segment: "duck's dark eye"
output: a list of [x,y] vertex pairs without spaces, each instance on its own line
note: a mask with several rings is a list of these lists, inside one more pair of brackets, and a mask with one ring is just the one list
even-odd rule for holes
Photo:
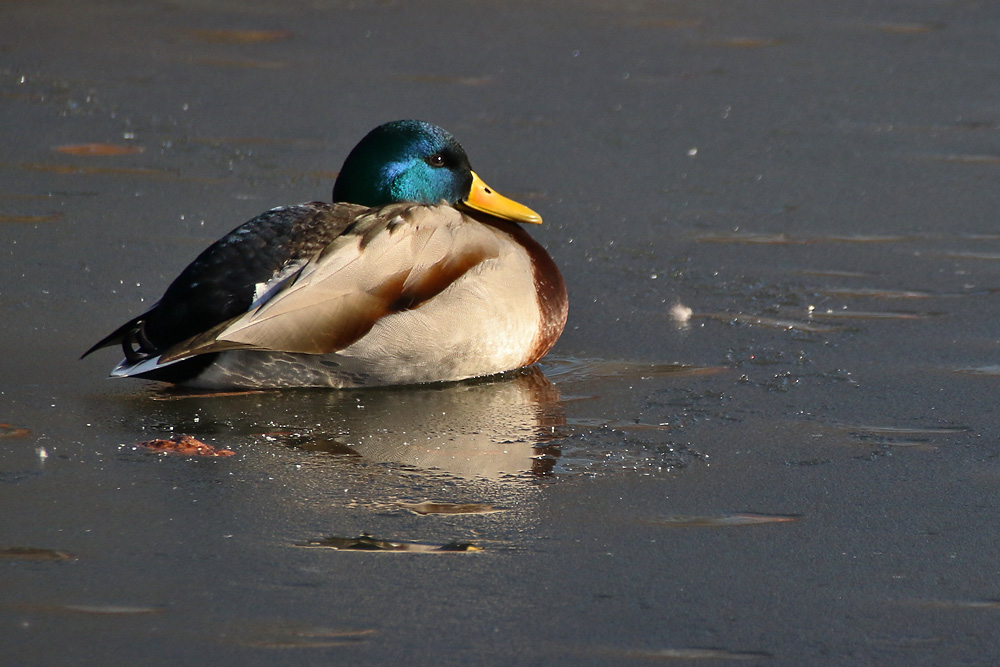
[[438,168],[445,166],[445,159],[443,155],[439,153],[437,153],[428,157],[426,161],[430,166]]

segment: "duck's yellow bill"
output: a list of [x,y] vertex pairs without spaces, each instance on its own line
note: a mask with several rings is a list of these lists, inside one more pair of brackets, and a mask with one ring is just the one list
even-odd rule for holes
[[504,219],[525,223],[540,224],[542,220],[541,216],[531,209],[494,191],[473,172],[473,182],[469,193],[464,202],[467,207]]

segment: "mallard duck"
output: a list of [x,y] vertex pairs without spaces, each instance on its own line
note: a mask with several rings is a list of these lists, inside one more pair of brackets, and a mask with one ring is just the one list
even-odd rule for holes
[[517,223],[541,223],[538,213],[492,190],[474,173],[462,145],[447,131],[423,121],[405,120],[377,126],[350,152],[333,187],[333,203],[317,202],[274,208],[244,223],[203,251],[170,285],[154,307],[113,331],[82,355],[120,343],[126,358],[111,371],[112,377],[138,377],[200,388],[255,387],[361,387],[451,381],[499,373],[533,364],[547,353],[565,328],[568,301],[562,276],[549,254]]

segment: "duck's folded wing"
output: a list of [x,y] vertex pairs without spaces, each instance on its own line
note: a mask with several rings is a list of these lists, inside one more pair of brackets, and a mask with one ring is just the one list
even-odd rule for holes
[[129,362],[156,358],[165,350],[243,314],[271,290],[344,231],[367,208],[349,204],[310,203],[274,208],[241,225],[205,249],[171,284],[153,307],[120,327],[86,351],[84,357],[103,347],[121,344]]
[[500,240],[494,231],[449,206],[423,206],[406,204],[386,206],[360,218],[357,222],[268,295],[267,299],[246,313],[171,348],[160,358],[160,364],[204,353],[236,349],[251,349],[316,354],[336,352],[361,339],[383,316],[418,307],[446,290],[449,286],[480,263],[500,255]]

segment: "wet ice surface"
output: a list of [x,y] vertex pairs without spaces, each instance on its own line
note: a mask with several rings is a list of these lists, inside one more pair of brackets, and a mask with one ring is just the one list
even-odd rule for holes
[[[1000,240],[996,225],[997,116],[996,41],[1000,12],[991,5],[705,2],[539,5],[244,3],[232,10],[192,1],[152,7],[120,3],[5,3],[0,36],[5,181],[0,190],[0,334],[6,345],[0,373],[0,568],[4,569],[0,630],[6,656],[20,664],[160,663],[285,664],[389,661],[487,663],[734,661],[764,664],[932,664],[991,661],[996,654],[997,334]],[[244,220],[272,206],[326,197],[343,156],[371,126],[397,117],[425,117],[455,132],[487,182],[542,212],[547,224],[532,230],[562,267],[572,297],[568,331],[540,370],[445,387],[338,393],[303,391],[197,396],[103,378],[118,358],[111,352],[75,361],[91,343],[150,304],[201,248]],[[187,458],[147,452],[135,443],[183,434],[237,454],[226,458]]]

